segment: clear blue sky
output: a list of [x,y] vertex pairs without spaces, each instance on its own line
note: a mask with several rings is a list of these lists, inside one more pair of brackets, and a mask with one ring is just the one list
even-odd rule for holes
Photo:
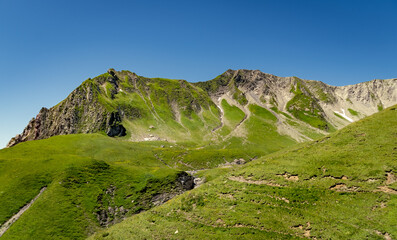
[[391,0],[324,0],[222,1],[212,0],[188,1],[184,0],[134,1],[88,1],[1,0],[0,5],[0,68],[1,74],[0,103],[0,147],[5,146],[9,139],[22,131],[30,119],[36,115],[42,106],[51,107],[63,99],[85,79],[104,73],[109,68],[130,70],[144,76],[183,79],[194,82],[211,79],[228,69],[257,69],[280,76],[298,76],[305,79],[320,80],[332,85],[347,85],[379,78],[397,78],[397,1]]

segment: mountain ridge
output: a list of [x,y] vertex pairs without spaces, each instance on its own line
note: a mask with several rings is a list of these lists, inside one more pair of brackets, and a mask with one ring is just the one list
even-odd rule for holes
[[[201,124],[202,136],[206,139],[213,139],[214,135],[210,130],[222,125],[222,109],[221,102],[224,98],[231,105],[235,105],[248,116],[250,111],[247,106],[254,104],[266,109],[277,117],[278,132],[291,137],[298,142],[312,139],[294,128],[294,124],[305,125],[313,131],[323,134],[345,126],[351,122],[372,114],[397,102],[397,79],[375,80],[347,86],[332,86],[322,82],[313,80],[304,80],[297,77],[280,77],[257,70],[228,70],[214,79],[203,82],[190,83],[184,80],[174,80],[158,78],[145,78],[129,71],[116,71],[110,68],[107,73],[85,81],[64,100],[50,109],[42,108],[36,118],[32,119],[22,133],[11,139],[7,147],[13,146],[21,142],[46,138],[57,135],[81,133],[103,132],[110,136],[122,137],[128,135],[135,141],[164,139],[174,141],[183,138],[181,133],[191,121],[193,112],[193,121]],[[158,135],[146,134],[143,129],[160,124],[163,132]],[[135,125],[142,119],[140,127]],[[176,138],[168,137],[178,133]],[[142,120],[148,120],[151,124],[147,124]]]

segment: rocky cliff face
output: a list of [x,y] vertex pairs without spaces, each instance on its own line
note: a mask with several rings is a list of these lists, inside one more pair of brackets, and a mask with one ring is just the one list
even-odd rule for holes
[[97,89],[93,89],[94,86],[87,84],[83,84],[82,86],[75,90],[63,101],[59,104],[49,109],[45,108],[42,108],[36,117],[32,119],[24,130],[23,133],[18,135],[9,142],[8,147],[12,146],[20,142],[47,138],[51,136],[79,133],[89,133],[99,129],[104,129],[106,125],[107,113],[104,107],[100,104],[98,102],[95,96]]
[[[277,129],[280,134],[289,136],[298,141],[311,139],[295,129],[297,125],[304,125],[322,135],[397,103],[397,79],[375,80],[354,85],[339,87],[331,86],[318,81],[304,80],[294,77],[279,77],[256,70],[229,70],[208,82],[190,83],[183,80],[155,79],[145,78],[128,71],[116,71],[111,68],[108,72],[93,79],[89,79],[76,89],[63,101],[50,109],[42,108],[36,118],[32,119],[22,133],[11,139],[7,147],[26,141],[46,138],[57,135],[84,133],[103,132],[110,136],[124,136],[129,132],[132,140],[137,141],[163,139],[184,138],[188,139],[198,134],[202,138],[211,134],[223,124],[221,100],[226,100],[229,104],[237,106],[245,113],[247,119],[250,115],[249,106],[253,104],[266,109],[277,117]],[[158,135],[147,133],[154,130]]]
[[[7,147],[13,146],[20,142],[42,139],[57,135],[61,135],[81,133],[89,133],[101,131],[105,131],[110,136],[121,136],[125,135],[125,129],[121,124],[121,120],[119,112],[115,111],[111,111],[105,107],[103,103],[100,102],[99,97],[102,91],[97,83],[91,80],[87,80],[80,86],[76,89],[64,100],[57,105],[49,109],[43,107],[36,117],[32,119],[22,133],[11,139]],[[114,77],[110,76],[105,79],[97,79],[100,81],[114,82]]]

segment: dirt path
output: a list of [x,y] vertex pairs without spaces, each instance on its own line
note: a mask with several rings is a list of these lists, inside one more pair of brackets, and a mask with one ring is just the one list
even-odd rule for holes
[[31,207],[31,206],[40,196],[46,189],[46,187],[45,187],[41,189],[38,195],[34,198],[27,204],[22,208],[21,208],[19,212],[13,216],[5,223],[0,227],[0,237],[9,229],[12,224],[20,218],[23,213]]

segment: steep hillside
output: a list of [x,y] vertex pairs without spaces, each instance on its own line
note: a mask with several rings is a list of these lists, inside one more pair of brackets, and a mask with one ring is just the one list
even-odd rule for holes
[[163,205],[127,219],[121,223],[94,235],[91,239],[295,239],[302,238],[325,239],[394,239],[397,235],[397,160],[397,105],[396,105],[350,125],[339,131],[315,141],[298,145],[293,148],[272,154],[254,161],[246,165],[202,171],[201,175],[213,180],[191,191],[185,193]]
[[[253,142],[249,139],[258,139],[258,131],[266,132],[269,127],[275,136],[286,137],[298,142],[310,140],[327,134],[352,122],[374,113],[397,102],[397,79],[377,80],[344,87],[335,87],[316,81],[303,80],[296,77],[279,77],[254,70],[229,70],[212,80],[206,82],[190,83],[186,81],[155,78],[149,79],[128,71],[117,71],[111,69],[106,73],[85,81],[63,101],[50,109],[43,108],[35,118],[31,120],[23,132],[10,140],[8,147],[30,140],[44,139],[52,136],[69,134],[102,132],[112,137],[116,136],[135,141],[144,141],[165,140],[171,142],[184,142],[188,141],[205,144],[211,142],[221,143],[223,141],[238,138],[243,142]],[[256,124],[259,116],[255,115],[265,113],[270,118],[267,125]]]

